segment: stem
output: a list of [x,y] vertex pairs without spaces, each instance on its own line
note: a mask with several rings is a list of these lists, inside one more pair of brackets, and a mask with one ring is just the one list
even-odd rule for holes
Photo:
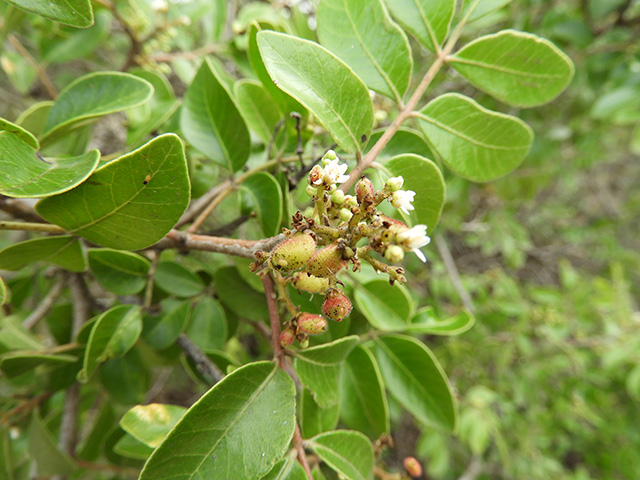
[[192,51],[182,51],[156,54],[147,56],[146,58],[157,62],[167,63],[177,59],[196,60],[205,55],[227,51],[226,46],[219,44],[209,44]]
[[195,364],[198,371],[206,377],[210,379],[212,385],[214,385],[224,378],[224,374],[206,355],[198,346],[194,344],[190,338],[186,334],[182,333],[178,338],[177,343],[183,351]]
[[256,260],[256,252],[261,251],[268,252],[285,239],[283,234],[260,240],[249,240],[193,234],[180,231],[174,229],[169,232],[164,239],[157,243],[154,247],[159,249],[172,248],[207,251],[242,257]]
[[30,231],[46,233],[55,233],[62,234],[67,233],[67,231],[56,225],[41,223],[13,222],[15,221],[0,221],[0,230],[13,230]]
[[38,223],[44,220],[36,214],[34,210],[18,199],[7,197],[3,195],[0,195],[0,210],[4,211],[13,217],[24,220],[28,222],[33,222]]
[[222,201],[230,194],[234,187],[233,183],[231,186],[226,189],[221,191],[211,202],[196,219],[188,229],[188,233],[193,233],[199,230],[200,226],[204,223],[209,216]]
[[143,305],[143,310],[148,311],[151,305],[153,293],[153,286],[158,264],[159,263],[160,255],[155,251],[149,252],[152,257],[151,264],[147,276],[147,283],[144,296]]
[[68,276],[68,272],[62,272],[59,277],[57,282],[51,289],[33,312],[24,320],[23,325],[25,329],[30,330],[43,318],[45,317],[62,293],[66,285]]
[[292,317],[296,315],[298,311],[296,307],[291,300],[286,290],[286,281],[278,274],[275,280],[275,283],[277,287],[279,300],[284,303],[289,313]]
[[266,298],[268,307],[272,338],[272,343],[274,354],[274,360],[278,361],[279,367],[285,370],[285,362],[284,351],[280,342],[281,329],[276,294],[274,288],[274,282],[269,273],[265,272],[261,277],[262,282],[265,289]]
[[120,70],[125,71],[127,70],[136,63],[136,57],[142,52],[143,43],[137,36],[134,30],[126,21],[117,9],[115,4],[109,0],[95,0],[97,3],[102,5],[108,9],[121,26],[128,37],[129,37],[131,44],[125,63]]
[[441,257],[444,263],[452,283],[462,302],[465,307],[469,312],[473,313],[475,309],[471,297],[462,282],[456,265],[454,260],[444,238],[440,234],[435,237],[435,242]]
[[299,462],[302,466],[307,476],[308,480],[313,480],[313,478],[306,455],[304,450],[303,441],[300,430],[298,422],[296,420],[294,435],[293,440],[293,444],[297,452],[297,457]]
[[33,57],[13,34],[9,34],[8,39],[11,44],[36,70],[38,76],[44,87],[51,99],[55,100],[58,94],[57,90],[44,69]]

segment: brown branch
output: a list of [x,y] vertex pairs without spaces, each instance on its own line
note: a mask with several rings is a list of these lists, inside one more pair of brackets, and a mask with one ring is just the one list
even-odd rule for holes
[[2,195],[0,195],[0,209],[13,217],[30,222],[39,223],[44,221],[40,216],[36,214],[34,210],[18,199],[12,198]]
[[194,201],[183,215],[176,225],[176,227],[181,227],[192,220],[223,191],[232,186],[233,182],[231,180],[227,180],[222,183],[210,189],[203,195],[195,201]]
[[57,281],[40,303],[36,309],[23,321],[23,327],[28,330],[32,329],[41,319],[45,317],[62,293],[66,285],[68,277],[68,273],[64,270],[60,275]]
[[197,369],[201,373],[214,385],[224,378],[224,374],[206,355],[186,334],[182,333],[178,338],[177,343],[186,355],[194,362]]
[[444,238],[440,235],[435,235],[435,242],[453,285],[461,300],[466,309],[473,313],[475,310],[472,299],[462,282],[456,265],[454,260]]
[[146,285],[143,303],[143,308],[146,312],[150,309],[153,293],[153,289],[154,281],[160,257],[159,253],[155,251],[151,251],[148,253],[152,256],[151,263],[147,276],[147,285]]
[[95,0],[95,1],[108,9],[121,26],[127,36],[129,37],[131,45],[125,62],[120,71],[126,71],[135,64],[137,63],[136,57],[142,52],[143,42],[138,38],[133,28],[129,25],[124,17],[120,13],[114,3],[109,0]]
[[299,425],[296,420],[293,441],[293,445],[297,452],[297,457],[299,462],[302,466],[307,476],[308,480],[313,480],[313,476],[304,450],[303,441],[301,434]]
[[187,230],[189,233],[193,233],[197,232],[200,227],[217,207],[233,190],[233,184],[220,192],[210,203],[198,216]]
[[8,412],[3,413],[2,417],[0,421],[0,426],[4,427],[9,425],[11,418],[26,411],[29,411],[48,399],[52,396],[54,392],[45,392],[33,398],[27,400],[22,403]]
[[44,69],[34,58],[13,34],[9,34],[8,39],[11,44],[35,69],[39,78],[48,94],[53,101],[59,95],[56,88]]

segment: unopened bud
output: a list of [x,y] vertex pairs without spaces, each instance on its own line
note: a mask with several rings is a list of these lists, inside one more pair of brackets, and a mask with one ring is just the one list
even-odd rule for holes
[[303,333],[309,335],[317,335],[321,334],[325,332],[328,326],[327,320],[320,315],[313,314],[309,313],[301,313],[297,318],[297,333]]
[[324,172],[322,168],[318,165],[315,165],[309,173],[308,179],[308,183],[311,185],[317,185],[321,183],[324,176]]
[[300,233],[296,233],[278,245],[272,252],[270,256],[270,263],[273,268],[279,271],[288,272],[301,268],[312,256],[316,248],[315,240],[308,234]]
[[322,313],[328,318],[340,322],[349,315],[352,309],[352,305],[348,297],[338,289],[333,289],[328,292],[322,307]]
[[292,282],[292,285],[295,289],[304,291],[313,294],[323,294],[329,287],[329,281],[327,278],[311,276],[306,272],[300,272],[295,275]]
[[387,260],[392,263],[399,263],[403,260],[404,256],[404,252],[401,246],[395,245],[391,245],[387,247],[384,255]]
[[342,258],[342,254],[338,249],[337,244],[334,243],[315,252],[307,262],[306,269],[309,274],[318,277],[329,277],[336,274],[347,265],[347,261]]
[[418,460],[413,457],[406,457],[403,462],[405,470],[409,476],[413,478],[417,478],[422,476],[422,468]]
[[350,221],[353,216],[353,214],[349,209],[345,208],[341,208],[339,212],[339,216],[341,220],[346,222]]
[[336,190],[331,196],[331,202],[337,205],[341,205],[344,203],[345,199],[345,195],[343,191],[341,190]]
[[345,199],[344,203],[345,207],[353,207],[357,206],[358,203],[356,198],[353,196],[349,195],[345,195]]
[[328,150],[324,155],[322,158],[322,162],[325,163],[329,163],[330,161],[338,159],[338,157],[334,150]]
[[393,177],[389,178],[385,184],[385,190],[389,191],[390,192],[394,192],[402,188],[404,181],[403,177],[401,176],[397,176],[399,177]]
[[293,327],[292,327],[290,323],[281,333],[280,338],[280,343],[282,347],[286,347],[292,344],[296,337],[296,335]]
[[372,182],[366,177],[362,177],[357,183],[355,189],[357,199],[359,203],[362,203],[365,198],[371,195],[373,195],[374,191],[374,187]]
[[309,185],[305,188],[305,192],[311,197],[317,195],[317,188],[310,185]]

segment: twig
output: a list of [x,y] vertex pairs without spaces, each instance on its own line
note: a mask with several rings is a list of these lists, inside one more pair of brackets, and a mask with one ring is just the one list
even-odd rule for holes
[[268,307],[271,330],[271,337],[274,354],[274,360],[277,360],[280,366],[284,371],[284,352],[282,347],[280,338],[281,332],[280,319],[277,302],[277,298],[274,287],[274,282],[269,273],[265,273],[261,277],[265,292]]
[[304,450],[303,442],[299,426],[297,420],[295,424],[295,429],[293,439],[293,445],[297,452],[297,457],[299,462],[302,466],[307,476],[308,480],[313,480],[313,476]]
[[9,34],[8,39],[12,46],[35,68],[39,78],[51,99],[55,100],[58,94],[57,90],[44,69],[33,57],[13,34]]
[[209,216],[222,201],[230,194],[234,187],[231,186],[221,191],[199,215],[188,229],[187,232],[192,233],[197,232],[200,227],[206,220]]
[[191,221],[195,217],[213,200],[224,190],[230,187],[234,183],[230,180],[227,180],[222,183],[210,189],[203,195],[195,201],[193,203],[182,216],[176,225],[176,227],[180,227]]
[[221,44],[209,44],[192,51],[182,51],[163,53],[156,54],[147,56],[148,59],[158,62],[168,63],[176,59],[197,60],[201,57],[208,54],[221,52],[227,50],[226,46]]
[[182,333],[178,338],[177,343],[186,355],[194,362],[196,367],[200,373],[210,380],[212,385],[214,385],[224,378],[224,374],[206,355],[186,334]]
[[32,231],[46,233],[57,233],[61,234],[68,233],[63,229],[56,225],[40,223],[17,222],[11,221],[0,221],[0,230],[9,230]]
[[458,480],[475,480],[482,472],[482,464],[478,456],[473,456],[468,466],[464,473],[460,476]]
[[148,253],[152,256],[151,263],[147,276],[147,284],[145,289],[145,293],[143,303],[143,308],[146,312],[150,309],[153,293],[153,289],[154,281],[160,256],[157,251],[151,251]]
[[45,401],[52,396],[54,392],[45,392],[31,399],[29,399],[19,405],[8,412],[4,413],[0,422],[0,426],[5,427],[10,424],[11,418],[25,411],[28,411]]
[[131,45],[125,62],[120,71],[126,71],[136,63],[136,57],[142,52],[143,43],[137,36],[135,32],[118,10],[115,4],[109,0],[94,0],[108,9],[121,26],[126,34],[130,38]]
[[25,329],[30,330],[43,318],[45,317],[62,293],[67,283],[68,273],[63,271],[60,275],[57,281],[40,303],[36,309],[24,320],[23,325]]
[[440,235],[435,235],[435,242],[441,257],[444,263],[453,285],[466,309],[473,313],[475,309],[474,308],[473,302],[468,292],[462,282],[456,265],[454,260],[444,238]]
[[18,218],[25,221],[38,223],[44,221],[41,217],[35,213],[35,211],[20,200],[2,195],[0,195],[0,210],[4,211],[15,218]]

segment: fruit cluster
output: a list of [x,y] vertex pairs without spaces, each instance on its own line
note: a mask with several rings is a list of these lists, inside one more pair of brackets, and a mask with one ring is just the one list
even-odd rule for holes
[[[281,336],[282,346],[288,346],[297,338],[303,347],[308,341],[308,336],[323,333],[327,328],[327,318],[339,322],[349,315],[352,307],[350,301],[338,286],[343,284],[336,278],[338,273],[351,264],[354,271],[360,270],[362,260],[372,265],[376,271],[388,274],[391,284],[405,281],[403,268],[392,266],[372,256],[375,251],[391,263],[400,263],[406,251],[413,251],[422,261],[426,260],[420,248],[429,243],[425,225],[418,225],[411,228],[404,223],[379,212],[377,207],[385,200],[406,213],[414,209],[412,202],[416,192],[401,189],[404,182],[402,177],[390,177],[382,190],[375,191],[373,183],[364,176],[355,185],[355,196],[347,195],[337,187],[348,180],[347,165],[340,163],[334,151],[329,151],[309,173],[306,191],[313,201],[313,208],[304,215],[299,211],[293,216],[292,229],[284,232],[288,237],[268,254],[260,255],[255,268],[262,268],[262,274],[272,274],[278,289],[280,299],[288,308],[291,319],[286,323]],[[325,295],[322,311],[323,315],[301,312],[291,301],[286,290],[287,285],[308,293]]]

